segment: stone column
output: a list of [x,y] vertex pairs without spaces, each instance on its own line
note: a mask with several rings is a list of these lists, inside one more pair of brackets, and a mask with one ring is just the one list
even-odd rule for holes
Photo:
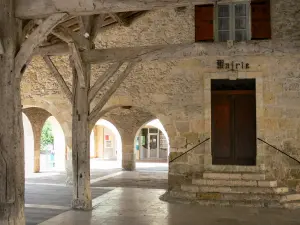
[[21,75],[15,72],[15,60],[17,45],[17,36],[18,28],[14,14],[15,5],[13,0],[0,0],[0,39],[4,48],[4,53],[0,57],[0,131],[0,225],[25,225],[24,210],[24,153],[22,115],[21,97],[20,90],[20,79],[15,78]]
[[128,171],[132,171],[136,169],[136,162],[135,164],[136,159],[135,154],[134,147],[135,133],[131,132],[122,131],[121,133],[122,145],[122,167],[123,169]]
[[104,157],[104,153],[103,138],[104,128],[102,126],[96,125],[94,128],[94,132],[95,138],[94,136],[95,144],[95,158],[99,158],[103,159]]
[[72,68],[73,72],[73,93],[74,97],[72,118],[72,154],[73,176],[73,197],[72,206],[74,209],[91,210],[92,208],[92,203],[90,185],[90,133],[88,120],[89,110],[88,91],[90,76],[90,66],[85,66],[85,82],[84,87],[80,83],[75,67]]
[[28,108],[23,110],[23,111],[26,115],[31,123],[34,137],[34,173],[39,173],[40,171],[40,157],[41,139],[41,135],[42,129],[46,121],[51,115],[50,113],[45,110],[38,108],[32,107],[34,108]]

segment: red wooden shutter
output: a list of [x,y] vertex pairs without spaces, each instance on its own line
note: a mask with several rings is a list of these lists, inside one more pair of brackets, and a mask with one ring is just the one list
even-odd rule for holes
[[251,2],[251,6],[252,16],[251,14],[252,22],[252,39],[270,39],[271,37],[271,25],[270,4],[270,0],[254,0]]
[[213,41],[214,39],[214,29],[213,25],[214,15],[214,5],[210,4],[211,5],[203,5],[195,6],[195,41]]

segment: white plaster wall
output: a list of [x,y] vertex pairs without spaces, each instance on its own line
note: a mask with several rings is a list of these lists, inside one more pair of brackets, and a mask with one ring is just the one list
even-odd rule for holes
[[65,138],[64,133],[59,123],[56,119],[56,118],[52,116],[47,119],[51,122],[53,134],[54,136],[54,141],[55,159],[55,170],[65,170],[65,148],[66,150]]
[[23,113],[22,114],[23,123],[24,135],[24,142],[25,160],[25,175],[27,175],[31,173],[33,173],[34,167],[34,139],[32,127],[30,122],[27,116]]

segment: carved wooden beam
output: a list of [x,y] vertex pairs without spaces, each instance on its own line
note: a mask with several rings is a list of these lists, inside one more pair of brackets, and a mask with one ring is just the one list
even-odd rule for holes
[[85,69],[85,65],[84,65],[82,60],[81,57],[79,50],[76,45],[76,44],[71,42],[69,45],[70,47],[71,56],[77,73],[80,86],[81,87],[83,88],[86,87],[85,78],[85,73],[86,75]]
[[15,59],[15,71],[17,75],[16,79],[17,78],[20,78],[27,65],[28,61],[30,58],[35,48],[37,48],[40,44],[52,30],[55,26],[61,22],[67,15],[66,13],[61,13],[57,14],[54,14],[50,16],[40,25],[36,28],[21,46],[21,47]]
[[119,63],[115,63],[110,66],[105,73],[98,78],[90,90],[89,93],[88,98],[90,103],[93,100],[99,91],[106,83],[109,79],[111,77],[115,74],[122,65],[124,63],[120,62]]
[[58,0],[16,0],[16,17],[24,19],[25,18],[33,18],[44,17],[50,15],[54,13],[63,12],[67,12],[73,15],[88,15],[106,13],[126,12],[133,11],[139,11],[156,9],[166,7],[176,8],[191,5],[214,3],[217,0],[142,0],[111,0],[107,1],[91,0],[84,0],[86,1],[78,0],[66,1]]
[[52,61],[49,56],[44,56],[43,58],[48,67],[60,86],[62,90],[63,91],[70,102],[72,105],[72,93],[65,81],[61,74],[60,74],[58,70]]
[[109,15],[117,22],[121,25],[124,26],[129,26],[129,21],[126,19],[121,17],[116,13],[110,13]]
[[100,49],[91,50],[90,52],[83,52],[82,57],[84,61],[93,64],[97,63],[110,62],[129,61],[136,60],[147,61],[166,60],[190,58],[224,57],[247,56],[280,56],[284,54],[295,54],[299,55],[300,49],[299,47],[300,41],[296,43],[289,43],[281,41],[251,41],[247,42],[237,42],[232,47],[228,47],[227,43],[222,42],[208,43],[194,43],[150,46],[122,48]]
[[107,102],[109,99],[115,92],[126,78],[130,73],[136,64],[135,60],[134,62],[129,62],[126,68],[118,77],[112,85],[105,93],[101,98],[94,108],[89,116],[89,118],[90,124],[94,124],[99,118],[98,117],[99,114],[101,114],[101,110]]
[[[182,44],[160,45],[136,47],[115,48],[103,49],[97,49],[82,52],[81,56],[84,62],[95,64],[98,63],[111,62],[130,61],[135,59],[139,59],[143,61],[166,60],[189,58],[196,58],[219,57],[226,56],[230,57],[241,56],[280,56],[284,54],[290,54],[299,55],[300,49],[300,41],[296,42],[287,42],[280,40],[268,40],[264,41],[258,41],[238,42],[231,47],[227,47],[227,43],[222,42],[206,43],[190,43]],[[36,54],[47,54],[51,55],[68,54],[68,50],[67,45],[55,45],[38,49]]]
[[56,44],[45,46],[40,47],[36,49],[35,50],[33,54],[36,55],[46,56],[44,55],[52,56],[67,55],[71,54],[70,53],[68,44],[60,43],[58,44]]

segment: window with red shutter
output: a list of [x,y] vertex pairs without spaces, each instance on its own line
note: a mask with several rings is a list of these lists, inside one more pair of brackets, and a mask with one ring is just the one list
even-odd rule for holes
[[214,5],[210,4],[212,5],[203,5],[195,6],[195,41],[214,41]]
[[253,0],[251,3],[251,13],[252,35],[252,39],[256,40],[263,39],[270,39],[271,37],[271,25],[270,4],[270,0]]

